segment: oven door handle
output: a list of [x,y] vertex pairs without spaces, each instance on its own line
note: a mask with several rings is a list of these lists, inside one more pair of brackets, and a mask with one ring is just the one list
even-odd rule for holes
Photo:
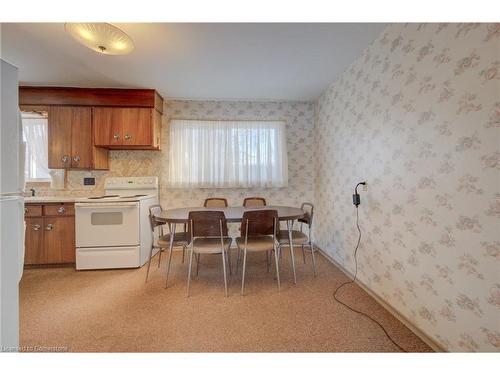
[[80,208],[90,209],[99,208],[130,208],[137,207],[138,203],[136,202],[131,202],[129,203],[105,203],[101,204],[81,203],[75,203],[75,207]]

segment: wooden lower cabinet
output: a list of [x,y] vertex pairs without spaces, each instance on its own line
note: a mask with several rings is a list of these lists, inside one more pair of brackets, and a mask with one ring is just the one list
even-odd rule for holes
[[[25,217],[26,224],[25,247],[25,265],[70,264],[75,263],[75,232],[74,205],[65,203],[63,204],[42,204],[41,217]],[[27,205],[25,212],[33,214],[34,210],[30,210],[30,205]]]
[[28,265],[47,264],[47,258],[46,249],[43,243],[43,234],[44,230],[43,221],[43,217],[31,218],[25,218],[26,223],[25,240],[25,257],[24,264]]
[[74,217],[46,217],[43,219],[44,225],[44,233],[43,246],[47,255],[47,264],[58,264],[75,263],[75,246],[74,223]]

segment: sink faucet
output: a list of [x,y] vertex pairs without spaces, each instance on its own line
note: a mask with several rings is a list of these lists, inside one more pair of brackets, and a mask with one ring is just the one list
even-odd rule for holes
[[35,189],[31,188],[30,190],[32,198],[33,197],[35,196]]

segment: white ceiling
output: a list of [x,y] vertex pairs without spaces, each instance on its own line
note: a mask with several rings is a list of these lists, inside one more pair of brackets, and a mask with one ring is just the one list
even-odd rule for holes
[[27,85],[49,85],[95,87],[130,87],[155,88],[166,98],[200,99],[269,100],[313,100],[373,41],[386,25],[362,23],[352,24],[341,23],[333,24],[229,24],[217,23],[207,24],[141,23],[116,24],[133,38],[136,49],[128,56],[100,55],[74,41],[65,31],[63,23],[3,23],[1,33],[1,57],[17,66],[21,83]]

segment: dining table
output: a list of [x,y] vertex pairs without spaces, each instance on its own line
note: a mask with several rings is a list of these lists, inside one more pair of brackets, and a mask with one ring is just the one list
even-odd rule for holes
[[233,223],[241,222],[243,219],[243,214],[248,211],[263,210],[277,210],[278,221],[286,221],[289,240],[290,255],[293,273],[294,284],[296,284],[295,259],[294,254],[292,232],[294,220],[303,218],[307,213],[300,208],[291,206],[254,206],[250,207],[238,206],[229,206],[227,207],[187,207],[167,209],[161,211],[154,217],[157,221],[168,225],[170,233],[169,252],[166,280],[166,286],[168,286],[168,277],[173,249],[173,245],[175,238],[177,224],[187,224],[189,220],[189,212],[194,211],[220,211],[224,213],[227,221]]

